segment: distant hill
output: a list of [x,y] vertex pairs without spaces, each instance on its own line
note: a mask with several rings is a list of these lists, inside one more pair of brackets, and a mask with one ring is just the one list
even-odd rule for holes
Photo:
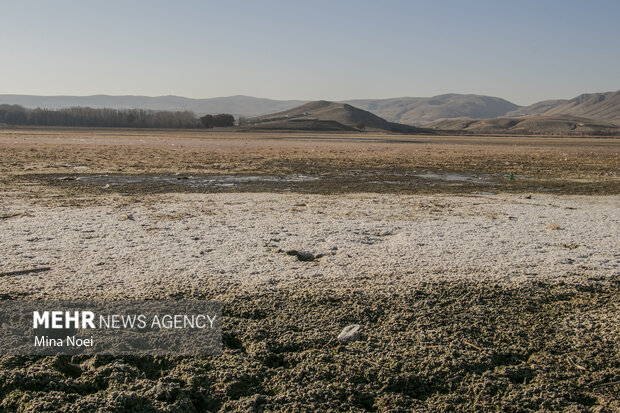
[[598,121],[609,122],[620,126],[620,90],[614,92],[583,94],[572,99],[568,100],[550,100],[539,102],[529,106],[521,107],[508,114],[510,116],[547,115],[568,115],[593,119]]
[[[372,113],[388,122],[419,126],[446,119],[483,119],[543,115],[547,116],[568,115],[581,118],[588,118],[598,122],[620,124],[620,91],[585,94],[572,99],[550,100],[542,101],[529,106],[521,107],[503,99],[496,97],[468,94],[447,94],[431,97],[406,97],[386,99],[372,99],[352,100],[341,102]],[[81,106],[97,108],[130,109],[134,108],[173,111],[191,110],[199,116],[206,114],[229,113],[235,116],[254,117],[291,110],[309,102],[301,100],[278,100],[241,96],[195,99],[176,96],[149,97],[145,96],[112,96],[106,95],[80,96],[52,96],[0,95],[0,104],[17,104],[29,108],[40,107],[54,109]]]
[[306,129],[313,126],[323,130],[330,125],[338,130],[359,130],[405,132],[416,133],[418,129],[410,126],[389,122],[374,114],[345,103],[333,102],[321,100],[308,103],[295,108],[268,115],[252,118],[248,120],[250,126],[254,128],[273,129]]
[[[41,96],[19,95],[0,95],[0,104],[16,104],[29,108],[40,107],[54,109],[81,106],[97,108],[130,109],[134,108],[158,110],[179,111],[190,110],[201,116],[205,114],[229,113],[235,116],[254,117],[291,109],[309,102],[301,100],[276,100],[243,96],[222,97],[202,99],[195,99],[176,96],[161,96],[157,97],[139,96],[114,96],[104,95],[82,96]],[[520,107],[502,99],[488,96],[448,94],[429,98],[405,97],[401,98],[353,100],[343,102],[375,114],[389,121],[413,125],[426,123],[445,118],[458,118],[462,117],[481,118],[504,116],[508,112]]]
[[484,119],[454,119],[438,121],[425,125],[429,128],[459,133],[488,134],[543,135],[584,136],[597,136],[620,135],[620,127],[614,124],[595,121],[590,119],[564,115],[549,116],[545,115],[537,115],[533,116],[511,117]]
[[427,98],[406,97],[387,99],[348,100],[347,103],[372,112],[390,121],[413,125],[420,125],[442,119],[453,118],[470,118],[474,119],[500,117],[520,107],[501,98],[479,95],[445,94]]
[[114,96],[104,95],[82,96],[41,96],[19,95],[0,95],[0,104],[17,104],[29,108],[38,108],[36,107],[55,109],[82,106],[94,108],[133,109],[133,108],[172,111],[192,111],[200,116],[206,114],[229,113],[237,117],[242,116],[257,116],[284,110],[304,104],[306,101],[288,100],[276,100],[243,96],[222,97],[203,99],[195,99],[176,96],[161,96],[157,97],[137,96]]

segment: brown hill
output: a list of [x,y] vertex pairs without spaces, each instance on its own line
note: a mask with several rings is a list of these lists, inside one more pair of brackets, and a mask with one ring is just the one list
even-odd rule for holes
[[478,119],[504,116],[520,107],[501,98],[469,94],[446,94],[431,97],[406,97],[386,99],[374,99],[352,100],[346,102],[359,108],[370,111],[390,121],[413,125],[419,125],[447,118],[467,118]]
[[271,130],[289,130],[312,131],[321,131],[325,132],[330,131],[359,131],[359,129],[347,126],[335,121],[330,120],[308,119],[299,118],[301,119],[279,120],[270,120],[262,122],[251,123],[250,125],[245,125],[252,129]]
[[552,116],[559,115],[568,115],[576,117],[588,118],[598,121],[620,125],[620,90],[613,92],[584,94],[569,100],[551,100],[539,102],[535,104],[517,109],[509,113],[508,116],[519,116],[542,115]]
[[335,128],[332,130],[359,130],[400,132],[411,133],[420,132],[422,129],[390,122],[374,114],[347,104],[321,100],[308,103],[295,108],[269,115],[252,118],[247,121],[249,126],[253,128],[270,129],[298,129],[309,130],[313,125],[319,130],[328,130],[328,128]]
[[505,134],[530,135],[597,136],[620,136],[620,128],[616,124],[595,121],[590,119],[564,115],[554,116],[534,116],[510,117],[474,120],[470,119],[453,119],[438,121],[425,126],[434,129],[460,133],[477,134]]

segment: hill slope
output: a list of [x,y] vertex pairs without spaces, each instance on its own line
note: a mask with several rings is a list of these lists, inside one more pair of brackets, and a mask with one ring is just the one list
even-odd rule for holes
[[480,95],[445,94],[427,98],[406,97],[389,99],[381,99],[351,100],[346,102],[355,106],[372,112],[390,121],[413,125],[419,125],[447,118],[468,118],[477,119],[504,116],[511,111],[517,110],[519,106],[500,98]]
[[583,94],[572,99],[568,100],[551,100],[539,102],[529,106],[519,108],[508,114],[510,116],[547,115],[569,115],[579,117],[588,118],[599,121],[613,123],[620,126],[620,90],[614,92]]
[[461,133],[484,134],[552,135],[594,136],[601,135],[620,135],[620,127],[610,123],[605,123],[567,115],[557,115],[553,116],[537,115],[538,116],[509,117],[473,120],[469,119],[453,119],[434,122],[425,126],[429,128]]
[[390,122],[374,114],[369,112],[344,103],[325,101],[321,100],[308,103],[292,109],[268,115],[253,118],[248,121],[252,127],[286,129],[299,129],[299,125],[324,124],[328,122],[333,125],[341,125],[350,130],[370,130],[404,132],[417,132],[417,128]]

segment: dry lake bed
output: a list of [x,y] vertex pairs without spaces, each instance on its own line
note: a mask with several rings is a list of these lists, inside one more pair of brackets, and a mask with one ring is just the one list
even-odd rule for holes
[[[255,134],[72,129],[0,129],[0,297],[4,300],[69,299],[214,299],[224,302],[223,355],[206,357],[0,356],[0,408],[9,411],[94,411],[98,410],[175,411],[618,411],[620,388],[620,139],[431,137],[378,135]],[[359,340],[344,343],[337,339],[344,326],[360,324]]]

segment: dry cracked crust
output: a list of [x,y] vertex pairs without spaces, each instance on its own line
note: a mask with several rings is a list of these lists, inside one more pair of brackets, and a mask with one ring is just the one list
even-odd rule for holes
[[[617,345],[620,340],[620,280],[616,277],[549,283],[541,281],[509,284],[486,281],[398,282],[396,287],[392,275],[388,283],[374,277],[351,284],[304,282],[284,288],[239,292],[187,292],[171,289],[163,293],[171,297],[217,299],[225,302],[224,353],[218,357],[127,357],[93,356],[33,357],[1,356],[0,361],[0,406],[7,411],[92,411],[96,409],[146,411],[449,411],[496,410],[520,412],[539,411],[617,411],[620,386],[620,356]],[[342,326],[355,322],[363,325],[361,341],[341,344],[336,337]]]

